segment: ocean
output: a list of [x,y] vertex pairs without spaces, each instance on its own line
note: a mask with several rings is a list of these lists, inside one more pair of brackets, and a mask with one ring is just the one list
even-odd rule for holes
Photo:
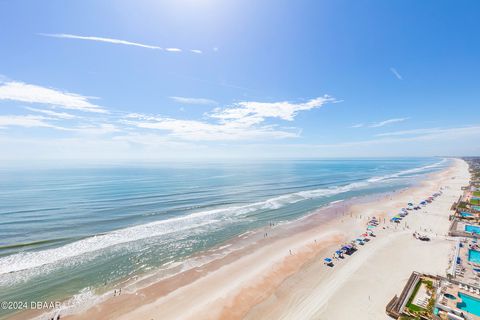
[[[109,291],[119,283],[181,263],[193,255],[217,246],[244,233],[272,223],[281,223],[300,218],[329,203],[359,196],[388,192],[414,184],[424,175],[441,169],[449,165],[449,160],[437,158],[408,159],[310,160],[287,160],[240,163],[178,163],[47,168],[0,168],[0,301],[43,301],[68,300],[70,305],[83,304]],[[14,310],[0,310],[0,319],[12,314]]]

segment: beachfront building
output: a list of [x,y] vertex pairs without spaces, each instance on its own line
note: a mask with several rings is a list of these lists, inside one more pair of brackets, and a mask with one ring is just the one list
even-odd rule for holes
[[456,211],[452,217],[452,223],[449,232],[449,236],[476,238],[480,236],[480,188],[478,185],[480,178],[480,158],[468,158],[464,160],[469,164],[469,170],[471,175],[471,179],[469,185],[462,188],[464,192],[462,196],[453,204],[452,209]]
[[395,296],[387,306],[386,311],[389,316],[396,319],[424,319],[447,320],[480,320],[480,287],[468,285],[459,281],[439,276],[435,276],[413,272],[399,297]]

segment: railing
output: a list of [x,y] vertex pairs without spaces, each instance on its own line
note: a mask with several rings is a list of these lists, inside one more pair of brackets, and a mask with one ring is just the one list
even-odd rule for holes
[[414,290],[417,283],[420,279],[420,274],[417,272],[413,272],[409,278],[402,292],[399,297],[395,296],[386,306],[386,313],[390,316],[394,318],[399,318],[402,313],[403,309],[408,301],[408,299]]

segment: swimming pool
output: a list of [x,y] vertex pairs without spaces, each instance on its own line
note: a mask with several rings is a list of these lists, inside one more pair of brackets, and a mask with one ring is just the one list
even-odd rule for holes
[[453,300],[457,299],[457,297],[451,294],[447,293],[443,295],[445,296],[445,297],[449,299]]
[[464,294],[459,292],[458,295],[462,300],[462,302],[457,303],[457,308],[478,316],[480,316],[480,300],[471,296]]
[[480,251],[476,251],[476,250],[469,249],[468,258],[469,261],[476,263],[480,263]]
[[476,211],[480,211],[480,206],[472,206],[472,208]]
[[463,217],[472,217],[473,215],[473,214],[466,212],[460,212],[460,215]]
[[469,225],[465,225],[465,231],[473,233],[480,234],[480,226]]

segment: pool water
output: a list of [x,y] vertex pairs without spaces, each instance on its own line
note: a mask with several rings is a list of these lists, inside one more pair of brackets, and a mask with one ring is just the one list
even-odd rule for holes
[[458,293],[459,298],[461,298],[462,302],[457,303],[457,308],[478,316],[480,316],[480,300],[471,296],[462,293]]
[[468,255],[468,260],[475,263],[480,263],[480,251],[478,251],[470,249]]
[[473,214],[466,212],[462,212],[459,214],[463,217],[472,217],[473,215]]
[[469,225],[465,225],[465,231],[473,233],[480,234],[480,226]]
[[477,211],[480,211],[480,206],[472,206],[473,209]]
[[457,297],[451,294],[446,293],[444,296],[449,299],[453,300],[457,299],[455,298]]

